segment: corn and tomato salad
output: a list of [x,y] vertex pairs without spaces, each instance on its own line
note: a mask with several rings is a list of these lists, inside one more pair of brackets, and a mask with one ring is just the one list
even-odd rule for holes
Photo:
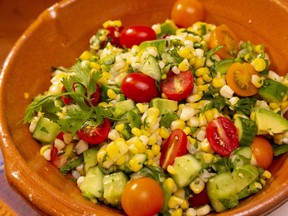
[[[241,41],[227,25],[216,25],[204,22],[196,22],[187,28],[179,28],[170,20],[150,26],[132,26],[124,28],[120,20],[109,20],[90,38],[90,47],[80,55],[75,64],[69,68],[58,67],[53,71],[50,89],[35,98],[26,110],[24,122],[30,124],[29,129],[33,137],[41,143],[40,154],[49,161],[65,175],[75,181],[84,197],[96,203],[103,203],[119,210],[123,209],[128,215],[133,215],[132,205],[139,206],[147,204],[147,209],[136,209],[146,215],[205,215],[211,212],[221,212],[237,206],[240,200],[261,191],[272,178],[269,168],[275,157],[288,151],[288,76],[281,76],[270,69],[270,60],[263,45],[256,45],[249,41]],[[147,199],[139,197],[144,193],[147,195]],[[134,36],[128,33],[134,31]]]

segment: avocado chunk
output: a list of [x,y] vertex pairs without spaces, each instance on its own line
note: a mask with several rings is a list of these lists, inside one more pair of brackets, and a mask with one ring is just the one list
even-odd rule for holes
[[218,174],[212,177],[208,180],[207,187],[207,193],[212,206],[216,212],[221,212],[227,209],[235,207],[238,204],[237,187],[235,183],[231,173],[230,172],[226,172],[224,173]]
[[258,129],[258,134],[274,134],[281,133],[288,130],[288,120],[287,120],[282,116],[267,109],[261,108],[255,108],[255,121],[257,125]]
[[263,82],[265,83],[259,88],[258,93],[263,99],[269,102],[281,102],[283,99],[288,93],[288,87],[279,82],[273,80],[267,79]]
[[168,34],[169,35],[175,35],[175,34],[178,29],[178,28],[172,20],[167,19],[163,24],[162,22],[160,26],[161,30],[161,33],[158,35],[156,36],[160,37]]
[[177,101],[161,98],[155,98],[151,100],[151,103],[150,101],[152,107],[155,107],[159,109],[160,113],[160,115],[162,115],[168,112],[173,112],[177,110],[178,108],[178,103]]
[[120,101],[115,104],[115,111],[113,113],[114,117],[116,117],[116,118],[121,116],[128,111],[133,109],[137,109],[136,108],[134,101],[130,99],[128,99],[126,100]]
[[158,51],[158,53],[161,53],[164,49],[166,46],[166,40],[164,39],[158,39],[156,40],[146,41],[142,42],[139,46],[140,50],[143,51],[143,50],[148,48],[149,47],[156,47]]
[[104,191],[103,197],[112,205],[119,205],[121,200],[121,196],[128,181],[128,177],[122,172],[120,170],[120,172],[109,174],[111,175],[105,175],[103,179]]

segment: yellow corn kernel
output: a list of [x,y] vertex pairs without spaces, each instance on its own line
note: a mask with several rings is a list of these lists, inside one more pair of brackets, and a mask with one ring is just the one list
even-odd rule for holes
[[250,54],[246,54],[244,57],[244,60],[248,62],[248,60],[249,62],[251,58]]
[[213,154],[214,152],[214,151],[211,146],[208,140],[207,139],[206,137],[205,139],[200,142],[200,149],[204,152]]
[[152,148],[153,153],[156,155],[158,155],[159,154],[161,149],[159,145],[153,145]]
[[158,117],[160,113],[159,109],[155,107],[152,107],[147,110],[147,114],[152,117]]
[[256,45],[254,48],[256,52],[261,53],[265,50],[264,49],[263,45]]
[[140,129],[135,127],[134,127],[131,129],[131,133],[136,136],[139,137],[143,134],[142,133]]
[[174,174],[176,174],[176,171],[174,167],[170,165],[168,165],[167,170],[169,173],[173,175]]
[[143,166],[142,163],[141,163],[134,157],[132,157],[129,161],[129,165],[130,169],[134,172],[138,172]]
[[[200,92],[195,94],[194,94],[188,97],[187,100],[189,103],[194,103],[200,100],[201,100],[202,96],[202,93]],[[192,105],[194,109],[197,109],[198,107],[199,106],[195,107],[197,104],[193,104],[195,105]]]
[[201,162],[202,160],[205,164],[209,164],[213,162],[214,161],[214,157],[212,153],[205,153],[201,154]]
[[185,189],[181,188],[182,189],[179,189],[173,193],[174,195],[180,198],[185,199]]
[[183,203],[183,199],[176,196],[172,195],[169,200],[168,203],[168,207],[171,209],[176,208],[182,204]]
[[151,149],[147,149],[145,153],[148,157],[149,159],[153,159],[155,155],[153,151]]
[[288,106],[288,101],[284,101],[286,102],[282,102],[281,107],[282,110],[286,109]]
[[109,106],[108,103],[104,102],[100,102],[98,105],[98,106],[107,107]]
[[124,126],[124,123],[122,123],[115,126],[116,131],[121,132],[124,128],[125,124]]
[[209,87],[207,84],[205,85],[198,85],[197,87],[197,91],[200,92],[207,91]]
[[167,74],[163,74],[161,77],[162,80],[165,80],[167,78]]
[[147,165],[151,165],[155,164],[154,160],[150,158],[147,160]]
[[93,53],[92,53],[88,51],[84,51],[80,56],[79,58],[83,61],[83,60],[87,60],[93,56]]
[[205,185],[205,183],[199,178],[197,178],[191,182],[189,186],[192,191],[196,194],[198,194],[204,189]]
[[265,170],[262,174],[262,176],[266,179],[270,179],[272,175],[268,170]]
[[196,80],[196,85],[199,86],[197,85],[201,85],[205,84],[205,82],[202,76],[200,78],[199,76]]
[[198,122],[199,120],[199,124],[200,128],[201,126],[205,126],[207,123],[207,121],[204,113],[199,113]]
[[184,131],[186,135],[189,135],[191,132],[191,128],[187,126],[182,130]]
[[220,88],[224,86],[226,83],[225,79],[221,77],[217,77],[213,78],[212,82],[212,86],[216,88]]
[[181,49],[177,52],[179,56],[183,57],[181,58],[187,58],[185,59],[189,58],[190,54],[191,54],[191,50],[187,47],[183,47],[185,48],[179,48]]
[[189,204],[188,200],[184,199],[182,204],[180,206],[183,210],[184,208],[184,210],[189,208]]
[[256,71],[260,72],[264,70],[265,70],[266,66],[266,63],[264,59],[262,58],[256,58],[252,60],[251,64],[254,68]]
[[117,95],[112,89],[108,89],[107,92],[107,96],[111,99],[116,99]]
[[155,145],[157,141],[157,136],[153,134],[149,137],[148,144],[151,145]]
[[160,131],[160,136],[164,139],[168,138],[170,134],[169,135],[169,130],[163,126],[161,126]]
[[117,165],[119,166],[125,163],[126,161],[126,157],[127,156],[123,155],[121,157],[117,159],[116,164]]
[[218,108],[213,108],[212,111],[214,118],[218,117],[220,114],[218,110],[216,109]]
[[40,155],[43,156],[44,152],[49,149],[51,149],[52,146],[49,144],[50,145],[45,145],[41,147],[40,151]]
[[111,77],[111,74],[108,72],[104,71],[102,74],[102,77],[108,79],[112,78]]
[[106,148],[108,147],[106,145],[102,147],[101,147],[99,151],[97,153],[97,159],[98,163],[102,164],[104,162],[107,155]]
[[258,76],[259,75],[252,75],[251,80],[252,84],[257,88],[260,88],[264,83],[264,79],[263,78]]
[[260,179],[260,181],[263,186],[263,188],[266,184],[266,180],[262,179]]
[[172,131],[178,129],[182,129],[183,130],[185,126],[185,122],[183,120],[179,119],[172,121],[171,125],[171,129]]
[[205,117],[208,123],[209,122],[210,122],[214,120],[214,114],[212,110],[206,110],[204,113]]
[[144,153],[147,149],[145,144],[139,139],[137,139],[135,143],[134,144],[134,145],[137,149],[138,150],[137,153]]
[[171,216],[182,216],[183,214],[183,210],[181,208],[177,208],[179,209],[176,209],[171,212]]
[[209,74],[209,69],[206,67],[200,67],[202,68],[198,68],[195,73],[196,76],[198,77]]
[[280,108],[281,104],[282,103],[272,102],[268,104],[270,105],[269,106],[274,110]]
[[250,114],[250,119],[254,121],[255,121],[255,111],[252,111]]
[[179,70],[181,71],[185,71],[189,70],[190,65],[187,59],[184,59],[178,66]]
[[97,70],[100,70],[101,67],[100,64],[99,64],[95,62],[90,62],[91,69],[92,68],[93,68]]
[[117,159],[121,157],[120,152],[119,146],[114,143],[111,142],[107,147],[106,151],[109,157],[112,161],[116,161]]
[[173,178],[170,177],[168,178],[163,182],[164,186],[165,184],[167,188],[172,192],[174,191],[176,186],[174,181]]
[[212,77],[207,74],[205,74],[201,77],[203,77],[204,81],[209,82],[213,81],[212,80]]
[[122,25],[122,24],[121,20],[109,20],[103,23],[103,27],[106,28],[110,26],[119,27],[123,26]]
[[194,67],[197,69],[201,67],[203,67],[204,63],[204,58],[202,57],[198,58],[197,58],[195,62]]
[[147,104],[141,103],[137,103],[136,106],[140,112],[141,113],[143,113],[148,110],[149,105]]

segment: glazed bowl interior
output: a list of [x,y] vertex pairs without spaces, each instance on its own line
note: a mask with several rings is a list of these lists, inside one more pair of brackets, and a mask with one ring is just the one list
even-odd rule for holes
[[[174,0],[147,0],[143,1],[127,0],[107,0],[103,1],[85,0],[68,0],[55,5],[42,13],[17,42],[6,61],[1,76],[1,131],[2,141],[1,145],[5,163],[6,176],[13,188],[26,199],[28,203],[43,214],[52,215],[81,215],[85,214],[112,215],[120,215],[124,213],[101,205],[93,203],[83,198],[76,185],[61,173],[41,156],[39,152],[40,146],[32,137],[28,130],[28,125],[22,125],[25,109],[35,96],[49,88],[52,66],[71,66],[75,60],[89,45],[89,39],[105,20],[121,19],[125,26],[140,24],[148,25],[165,21],[170,15],[170,11]],[[249,40],[256,44],[264,44],[272,62],[271,68],[282,75],[288,72],[288,53],[286,49],[288,45],[288,2],[284,0],[239,0],[235,1],[225,0],[202,0],[207,13],[205,21],[217,24],[226,23],[242,40]],[[287,154],[276,159],[271,169],[273,178],[263,191],[256,195],[242,201],[238,207],[220,214],[225,215],[239,214],[244,215],[257,215],[270,212],[286,201],[288,197],[288,170]]]

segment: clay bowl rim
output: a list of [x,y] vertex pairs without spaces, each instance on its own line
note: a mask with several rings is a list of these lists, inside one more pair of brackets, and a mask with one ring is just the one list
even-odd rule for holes
[[[28,197],[27,191],[21,189],[21,184],[25,181],[29,182],[32,184],[38,181],[39,177],[32,171],[30,167],[26,165],[25,160],[21,157],[20,153],[14,144],[7,125],[5,114],[1,108],[0,115],[1,122],[0,123],[1,143],[1,147],[4,159],[8,157],[9,154],[16,152],[15,161],[20,162],[20,166],[18,165],[15,169],[15,163],[10,164],[6,163],[4,164],[6,172],[7,179],[12,187],[19,193],[27,199]],[[55,4],[41,13],[37,19],[32,23],[15,44],[4,62],[0,77],[0,81],[1,87],[0,91],[1,95],[0,97],[2,105],[3,100],[3,93],[2,89],[5,84],[4,82],[10,67],[17,58],[16,54],[22,46],[31,35],[33,36],[33,32],[37,30],[42,23],[49,10],[53,10],[57,11],[62,8],[74,2],[74,0],[65,0]],[[255,213],[259,212],[260,213],[268,213],[281,205],[288,200],[288,185],[285,188],[276,192],[272,193],[273,196],[266,199],[260,206],[258,203]],[[51,191],[55,193],[58,197],[63,198],[63,196],[56,190],[52,187],[48,187],[47,191]],[[38,204],[37,208],[44,207],[41,205],[42,197],[41,199],[34,201]],[[288,153],[283,156],[283,163],[287,164],[288,162],[286,159],[288,157]],[[28,175],[31,179],[30,180],[25,177],[24,174]],[[65,205],[66,201],[61,204]],[[24,179],[20,179],[21,176]]]

